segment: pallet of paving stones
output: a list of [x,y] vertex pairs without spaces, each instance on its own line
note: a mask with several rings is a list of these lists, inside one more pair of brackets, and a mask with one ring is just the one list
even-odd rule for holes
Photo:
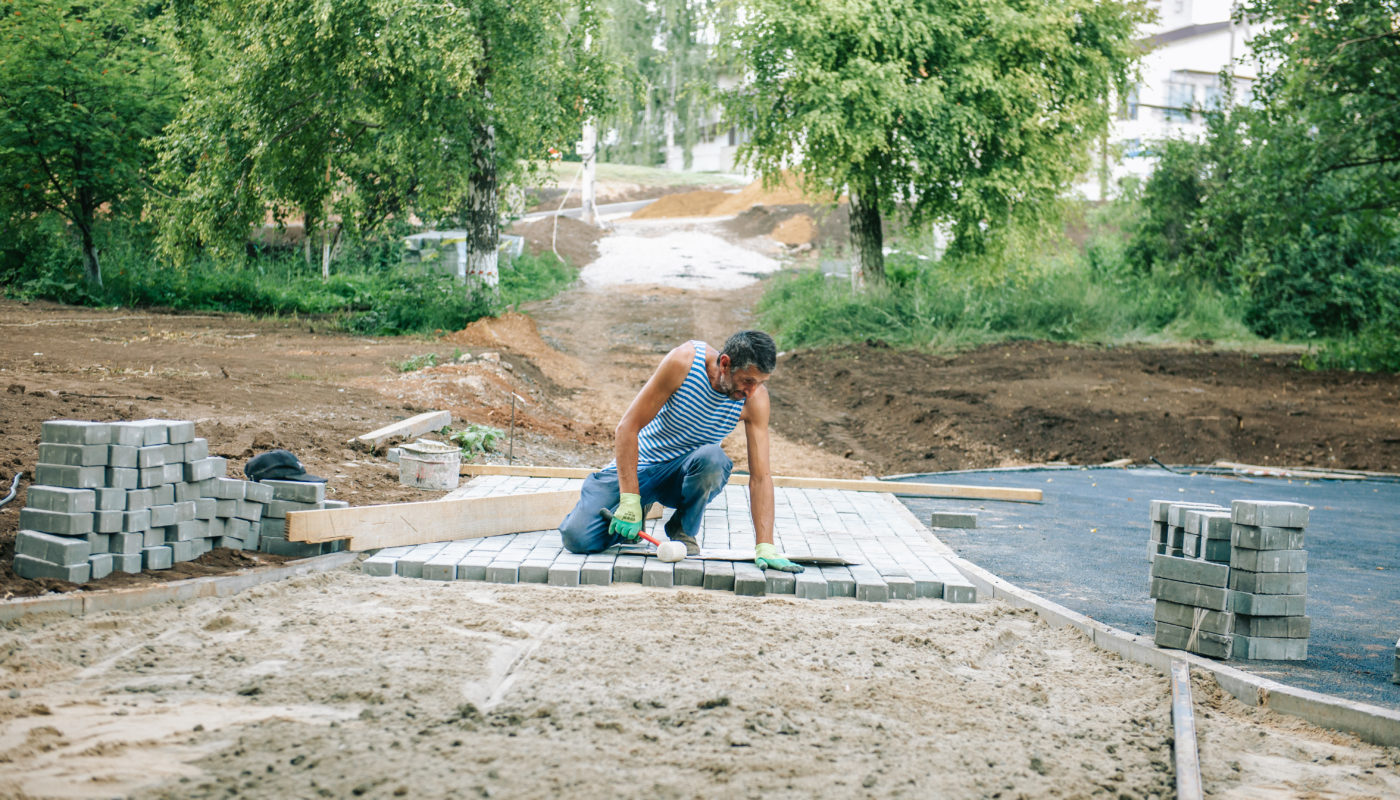
[[1154,612],[1155,638],[1157,645],[1224,659],[1306,660],[1311,620],[1305,615],[1307,552],[1302,549],[1309,508],[1297,503],[1235,500],[1228,510],[1220,506],[1157,500],[1150,504],[1149,553],[1152,559],[1150,596],[1156,600]]
[[42,423],[38,460],[20,517],[13,568],[19,577],[59,579],[79,583],[100,579],[115,571],[129,573],[170,568],[174,562],[193,560],[216,547],[255,550],[301,556],[330,552],[338,546],[288,543],[278,534],[285,511],[334,506],[324,499],[324,485],[267,481],[260,483],[228,478],[226,459],[210,455],[207,441],[196,436],[193,421],[149,419],[111,422],[55,420]]

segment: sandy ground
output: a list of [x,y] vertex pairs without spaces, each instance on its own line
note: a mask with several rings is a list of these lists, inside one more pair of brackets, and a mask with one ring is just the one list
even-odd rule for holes
[[[680,590],[514,587],[369,578],[349,568],[219,598],[84,618],[33,620],[0,633],[0,797],[543,797],[1068,797],[1163,798],[1173,796],[1169,684],[1161,674],[1096,650],[1073,629],[1053,630],[1027,612],[990,604],[813,602]],[[1400,795],[1400,751],[1377,748],[1241,705],[1197,681],[1206,793],[1222,797],[1383,797]]]

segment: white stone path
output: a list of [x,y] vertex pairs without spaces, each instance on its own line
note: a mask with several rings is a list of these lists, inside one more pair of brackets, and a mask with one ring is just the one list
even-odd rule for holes
[[[976,602],[976,590],[942,554],[932,534],[891,494],[823,489],[776,488],[775,493],[775,539],[780,552],[790,556],[833,556],[859,563],[852,567],[809,567],[800,575],[758,569],[753,563],[689,559],[675,563],[613,549],[589,556],[565,552],[558,530],[551,530],[383,549],[361,563],[365,574],[437,580],[472,580],[499,583],[543,583],[566,586],[636,583],[656,587],[693,586],[745,595],[786,594],[812,599],[847,597],[880,602],[892,599],[939,598],[954,602]],[[730,486],[707,507],[699,544],[705,550],[751,550],[755,542],[745,486]],[[450,494],[449,498],[521,494],[577,488],[580,480],[482,476]],[[662,519],[651,521],[649,533],[663,541]]]

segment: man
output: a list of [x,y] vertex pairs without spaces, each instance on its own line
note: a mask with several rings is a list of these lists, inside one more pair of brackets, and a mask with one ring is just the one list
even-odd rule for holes
[[[755,532],[755,565],[790,572],[801,572],[804,568],[779,555],[773,543],[774,498],[769,461],[769,396],[765,385],[776,366],[776,347],[767,333],[749,330],[733,334],[719,353],[702,341],[690,341],[671,351],[639,392],[615,429],[615,462],[584,480],[580,502],[559,526],[565,547],[573,553],[595,553],[621,541],[635,542],[644,523],[643,508],[655,501],[676,510],[664,527],[668,538],[685,544],[688,555],[696,555],[705,506],[724,488],[734,465],[719,446],[740,420],[744,422],[750,474],[750,510]],[[599,516],[600,509],[616,507],[610,523]]]

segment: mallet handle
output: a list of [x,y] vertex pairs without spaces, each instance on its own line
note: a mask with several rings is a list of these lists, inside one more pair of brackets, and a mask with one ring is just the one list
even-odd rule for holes
[[[643,539],[659,548],[661,543],[648,534],[643,529],[638,531],[638,535]],[[613,512],[606,508],[602,508],[599,513],[607,521],[611,522],[614,516]]]

